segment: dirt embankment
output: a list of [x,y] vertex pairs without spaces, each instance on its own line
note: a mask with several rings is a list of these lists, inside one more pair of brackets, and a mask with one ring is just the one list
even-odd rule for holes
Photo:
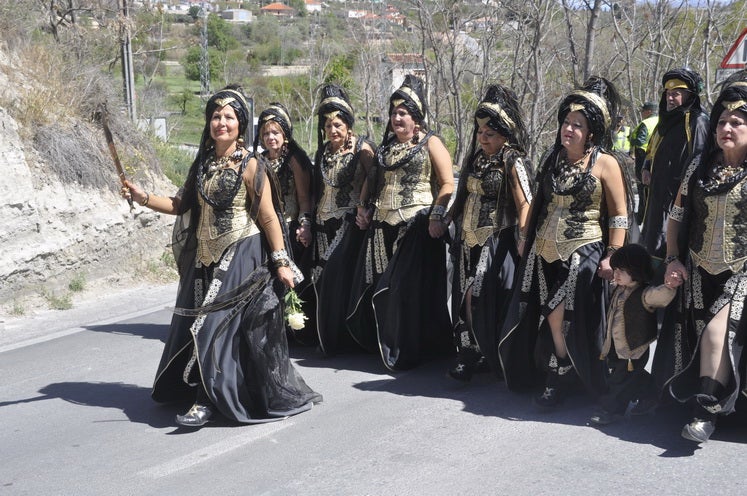
[[[17,85],[19,66],[0,48],[0,169],[3,179],[0,185],[0,315],[23,315],[42,307],[69,306],[74,303],[74,293],[89,290],[107,292],[126,282],[161,282],[173,278],[163,261],[170,238],[172,219],[136,205],[134,213],[118,195],[119,182],[99,124],[93,119],[70,117],[41,123],[22,123],[14,117],[28,104],[28,96],[36,91],[33,78],[24,78],[24,86]],[[150,191],[172,195],[177,189],[160,171],[146,138],[133,138],[138,132],[123,117],[117,116],[119,120],[112,123],[115,139],[130,138],[120,151],[124,164],[149,163],[132,170],[133,177]],[[49,100],[50,112],[55,102]]]

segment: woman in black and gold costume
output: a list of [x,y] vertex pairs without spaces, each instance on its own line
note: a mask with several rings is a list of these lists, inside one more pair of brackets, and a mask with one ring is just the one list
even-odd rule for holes
[[526,132],[516,97],[512,91],[499,85],[491,85],[476,110],[471,148],[461,172],[458,190],[449,217],[454,219],[456,240],[452,247],[454,270],[452,305],[455,338],[458,353],[456,366],[449,370],[449,375],[457,380],[468,381],[483,361],[498,375],[502,374],[497,352],[498,336],[498,323],[503,322],[510,298],[521,248],[518,232],[525,232],[532,195],[533,173],[525,152]]
[[731,77],[725,84],[712,109],[708,137],[703,153],[694,159],[687,170],[669,218],[665,282],[675,288],[684,284],[685,318],[668,333],[662,332],[662,340],[657,348],[656,365],[664,359],[666,351],[671,359],[667,361],[676,374],[669,384],[672,395],[681,402],[692,401],[694,408],[692,421],[683,427],[682,437],[697,442],[706,442],[715,430],[717,417],[733,413],[740,393],[747,395],[745,360],[742,353],[745,340],[747,320],[744,309],[747,298],[747,151],[747,72],[743,71]]
[[610,254],[625,243],[630,209],[625,174],[617,160],[608,151],[611,146],[610,125],[617,114],[618,96],[612,84],[603,78],[592,77],[579,89],[572,92],[562,101],[558,113],[559,128],[554,146],[544,160],[537,181],[537,191],[532,204],[526,239],[527,252],[500,339],[499,350],[508,387],[515,390],[534,385],[546,374],[544,393],[534,400],[539,409],[551,409],[562,402],[570,375],[574,370],[589,390],[598,394],[604,390],[604,372],[599,358],[605,322],[607,280],[613,275],[608,261]]
[[[280,186],[283,209],[291,237],[290,246],[294,260],[304,276],[304,281],[295,290],[305,302],[304,313],[311,315],[314,311],[313,296],[310,291],[306,291],[311,285],[311,268],[313,261],[313,211],[314,199],[312,195],[313,170],[309,157],[293,138],[291,118],[287,110],[281,103],[273,102],[260,113],[254,143],[255,152],[260,149],[277,176]],[[306,330],[292,333],[299,341],[306,342],[314,338],[314,333]]]
[[239,86],[229,86],[212,95],[205,108],[205,124],[197,156],[190,169],[184,185],[174,197],[151,195],[129,182],[122,194],[156,211],[178,216],[175,228],[175,255],[181,275],[175,313],[152,391],[153,398],[158,402],[195,401],[186,415],[177,415],[177,424],[193,427],[203,426],[216,410],[228,419],[244,423],[268,422],[308,410],[322,398],[307,386],[289,360],[282,304],[285,289],[294,285],[300,275],[286,251],[287,239],[275,176],[264,159],[256,160],[244,147],[246,132],[251,116],[243,93]]
[[[318,147],[315,159],[315,196],[318,200],[316,211],[315,236],[316,249],[315,264],[312,273],[317,299],[316,326],[321,350],[327,355],[332,355],[341,349],[349,348],[354,343],[347,329],[346,319],[353,272],[351,268],[355,264],[363,242],[370,217],[368,210],[368,191],[366,185],[367,175],[372,171],[374,154],[371,144],[353,132],[355,116],[346,93],[340,86],[329,84],[322,87],[317,111],[318,117]],[[359,211],[361,215],[357,225],[356,218]]]
[[[446,232],[445,216],[446,208],[454,186],[451,158],[442,141],[426,128],[427,109],[422,79],[408,74],[401,87],[390,96],[389,119],[382,143],[376,154],[376,172],[371,184],[375,209],[361,258],[357,265],[352,293],[351,312],[348,322],[353,338],[366,349],[379,352],[386,367],[393,369],[405,369],[417,365],[423,354],[437,351],[445,354],[451,347],[451,336],[446,297],[446,251],[442,237]],[[367,212],[359,212],[359,217],[367,217]]]

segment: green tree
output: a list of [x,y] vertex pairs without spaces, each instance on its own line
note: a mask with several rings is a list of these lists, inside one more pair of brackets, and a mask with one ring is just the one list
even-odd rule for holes
[[[187,53],[180,62],[184,69],[184,73],[187,80],[196,81],[200,81],[200,73],[201,47],[194,46],[189,49]],[[213,48],[208,48],[209,64],[209,70],[210,80],[219,80],[222,72],[222,61],[221,52]]]
[[356,61],[354,56],[350,54],[341,54],[333,57],[330,61],[325,72],[326,74],[324,79],[325,83],[334,83],[342,85],[343,87],[350,88],[353,84],[352,74]]
[[208,39],[208,46],[216,49],[222,52],[226,52],[231,49],[238,47],[239,43],[233,35],[231,25],[226,21],[220,17],[214,14],[210,14],[208,17],[207,33]]

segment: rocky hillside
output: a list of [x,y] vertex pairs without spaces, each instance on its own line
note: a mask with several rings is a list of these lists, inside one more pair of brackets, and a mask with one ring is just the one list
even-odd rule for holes
[[[141,283],[150,279],[164,279],[164,258],[170,238],[171,219],[136,205],[134,213],[118,195],[118,179],[100,127],[96,120],[71,117],[50,122],[21,124],[14,116],[28,101],[23,97],[35,91],[33,77],[18,77],[24,66],[0,48],[0,190],[0,314],[33,312],[35,306],[49,303],[50,298],[86,288],[105,292],[134,281]],[[160,171],[147,140],[140,136],[140,144],[131,136],[138,134],[122,116],[112,120],[115,141],[129,135],[129,141],[120,147],[120,155],[127,166],[134,162],[148,163],[133,170],[134,179],[149,190],[171,195],[177,189]]]

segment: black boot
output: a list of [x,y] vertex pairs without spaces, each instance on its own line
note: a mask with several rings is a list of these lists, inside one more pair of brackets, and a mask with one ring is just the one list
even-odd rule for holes
[[564,400],[563,376],[565,376],[573,369],[569,358],[558,359],[554,353],[550,356],[549,367],[545,388],[541,395],[537,396],[533,400],[534,405],[542,411],[552,411],[562,404]]
[[454,379],[464,382],[470,381],[476,369],[481,358],[480,352],[475,348],[470,347],[468,348],[461,348],[458,353],[455,366],[448,370],[448,375]]
[[700,443],[708,441],[715,430],[717,415],[721,410],[721,406],[719,400],[723,387],[719,382],[708,377],[700,377],[701,384],[700,393],[695,396],[696,402],[693,414],[694,418],[690,423],[684,426],[681,435],[686,439]]

